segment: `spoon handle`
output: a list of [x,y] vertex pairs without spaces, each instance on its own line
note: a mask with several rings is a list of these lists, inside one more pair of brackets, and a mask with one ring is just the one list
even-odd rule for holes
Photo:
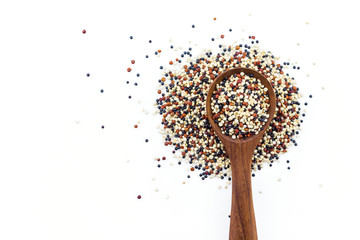
[[232,173],[232,199],[229,240],[258,240],[257,233],[256,224],[252,197],[251,176],[251,160],[256,145],[250,142],[251,143],[246,143],[238,144],[228,147],[227,151],[230,157]]

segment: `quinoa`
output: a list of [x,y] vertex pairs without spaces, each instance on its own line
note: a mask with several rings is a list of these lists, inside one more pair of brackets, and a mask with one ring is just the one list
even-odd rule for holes
[[[269,81],[274,89],[276,97],[276,104],[275,115],[261,140],[254,152],[251,166],[252,170],[260,170],[265,163],[270,165],[279,158],[279,154],[287,152],[289,146],[296,143],[294,137],[300,125],[300,111],[298,107],[299,90],[294,84],[294,79],[284,73],[284,69],[289,63],[280,64],[278,59],[271,52],[262,50],[258,45],[258,40],[250,45],[241,44],[226,46],[219,45],[220,51],[215,54],[211,51],[207,51],[195,58],[191,58],[190,62],[181,64],[177,58],[177,64],[172,66],[174,69],[165,72],[159,81],[158,93],[160,97],[156,99],[156,105],[162,118],[161,123],[163,127],[164,145],[173,147],[176,152],[180,152],[179,157],[180,161],[188,162],[190,171],[199,170],[201,179],[215,176],[225,179],[231,180],[230,160],[223,145],[213,130],[207,118],[206,111],[206,97],[209,86],[216,77],[228,69],[239,67],[250,68],[263,74]],[[267,120],[266,113],[262,111],[256,119],[260,122],[255,128],[261,128],[261,123]],[[252,131],[240,128],[242,133],[236,137],[246,137],[249,133],[256,134],[256,129]],[[254,35],[248,38],[255,40]],[[266,109],[266,103],[262,108]],[[239,121],[239,125],[244,122]]]
[[232,75],[228,78],[224,78],[216,87],[211,99],[211,108],[213,115],[214,122],[219,126],[223,134],[230,136],[234,139],[250,137],[259,133],[269,117],[267,111],[270,106],[266,87],[262,85],[260,80],[252,76],[252,74],[246,74],[242,73]]

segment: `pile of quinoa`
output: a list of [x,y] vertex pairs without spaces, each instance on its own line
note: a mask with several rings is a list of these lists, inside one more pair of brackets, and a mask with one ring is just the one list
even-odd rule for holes
[[211,103],[211,108],[214,121],[220,128],[223,134],[230,136],[234,139],[241,138],[246,138],[257,134],[262,130],[262,126],[266,123],[269,116],[267,112],[270,106],[269,102],[269,98],[267,94],[268,89],[263,85],[260,80],[252,76],[252,74],[246,74],[243,72],[235,74],[223,79],[220,83],[215,86],[215,90],[212,94]]
[[[183,161],[188,162],[190,171],[200,171],[199,176],[204,180],[215,176],[224,179],[231,180],[230,160],[222,143],[216,135],[207,119],[205,102],[209,85],[217,76],[228,69],[239,67],[251,68],[263,74],[273,86],[276,97],[276,107],[274,117],[260,142],[254,152],[251,167],[253,171],[262,169],[265,163],[272,166],[273,162],[279,159],[279,154],[287,152],[289,146],[296,143],[294,138],[298,132],[300,126],[299,89],[294,84],[294,78],[283,72],[290,63],[278,63],[279,59],[270,52],[261,50],[256,39],[249,44],[239,44],[227,46],[219,45],[219,50],[216,54],[211,51],[206,51],[199,56],[194,58],[189,51],[185,51],[182,56],[187,55],[191,56],[191,61],[182,64],[180,59],[175,59],[169,62],[172,67],[171,71],[165,71],[159,82],[158,97],[155,102],[161,116],[162,132],[164,139],[164,145],[174,148],[173,153],[179,152],[179,165]],[[256,131],[244,130],[238,137],[245,137],[249,134],[256,134]],[[261,112],[258,119],[260,123],[267,120],[266,112]],[[256,37],[250,36],[252,40]],[[239,125],[244,122],[239,121]]]

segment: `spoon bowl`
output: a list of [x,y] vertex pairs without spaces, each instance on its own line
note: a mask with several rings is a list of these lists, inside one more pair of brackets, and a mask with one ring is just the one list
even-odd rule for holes
[[[255,217],[252,197],[251,178],[251,161],[256,147],[259,143],[266,130],[267,130],[274,116],[276,105],[276,97],[272,86],[265,76],[254,70],[247,68],[239,68],[230,69],[220,74],[210,85],[206,100],[206,107],[207,117],[213,129],[223,144],[230,159],[232,175],[232,201],[230,227],[229,238],[231,240],[257,240],[257,234]],[[230,75],[241,73],[252,74],[255,78],[259,79],[264,86],[268,89],[268,93],[270,107],[267,112],[269,116],[266,123],[262,127],[259,133],[246,138],[233,139],[229,136],[223,134],[220,128],[213,119],[213,116],[211,108],[211,98],[216,87],[223,79],[232,76]]]

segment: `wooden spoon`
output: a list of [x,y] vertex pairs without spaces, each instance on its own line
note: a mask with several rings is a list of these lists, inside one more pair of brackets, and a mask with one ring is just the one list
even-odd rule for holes
[[[206,100],[206,110],[208,119],[215,132],[225,147],[225,149],[230,159],[232,175],[232,201],[230,227],[229,240],[257,240],[257,234],[255,217],[252,197],[251,176],[251,161],[255,149],[266,130],[267,130],[274,115],[276,104],[276,100],[274,91],[268,80],[260,73],[251,69],[245,68],[233,68],[222,73],[211,83]],[[233,140],[230,136],[224,135],[218,125],[214,122],[211,107],[211,98],[217,84],[218,84],[225,78],[240,72],[244,72],[246,74],[252,74],[255,78],[259,79],[264,86],[267,87],[270,104],[270,108],[268,110],[269,118],[258,134],[247,138]]]

